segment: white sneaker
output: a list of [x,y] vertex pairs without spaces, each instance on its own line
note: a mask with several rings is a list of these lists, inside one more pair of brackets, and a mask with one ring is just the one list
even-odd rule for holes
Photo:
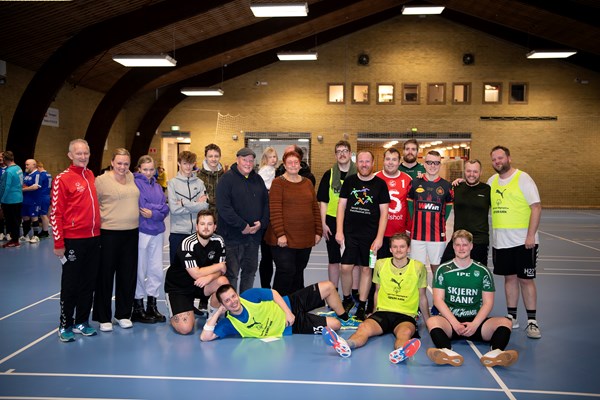
[[29,242],[29,238],[25,236],[21,236],[19,239],[19,242]]
[[11,236],[8,232],[5,237],[5,240],[10,241],[12,240]]
[[109,332],[113,331],[113,323],[111,322],[107,322],[103,323],[100,323],[99,329],[103,332]]
[[427,351],[427,355],[435,364],[441,365],[448,364],[454,366],[461,366],[464,361],[463,357],[459,354],[449,349],[445,348],[429,348]]
[[530,319],[526,328],[526,333],[528,337],[533,339],[537,339],[541,338],[541,332],[538,325],[536,320]]
[[512,329],[518,329],[520,326],[518,320],[515,318],[510,314],[509,314],[505,317],[508,319],[511,321],[512,321]]
[[4,241],[5,239],[5,235],[4,233],[0,233],[0,241]]
[[35,243],[39,243],[40,242],[40,238],[39,237],[34,235],[35,236],[32,236],[29,240],[29,242],[35,244]]
[[131,320],[126,318],[122,319],[115,319],[115,322],[119,324],[119,326],[123,329],[127,329],[133,327],[133,324]]
[[502,366],[506,367],[511,365],[515,363],[518,359],[518,353],[514,350],[509,350],[503,351],[499,349],[494,349],[485,354],[480,360],[483,365],[487,367]]

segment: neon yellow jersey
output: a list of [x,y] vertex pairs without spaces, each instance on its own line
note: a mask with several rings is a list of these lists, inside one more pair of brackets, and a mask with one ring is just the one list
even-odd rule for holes
[[419,304],[419,289],[427,287],[427,272],[424,265],[419,261],[410,259],[409,263],[402,268],[396,268],[392,263],[393,257],[377,260],[373,276],[373,282],[379,285],[377,301],[377,311],[388,311],[400,313],[413,317],[417,315]]
[[248,312],[248,320],[246,324],[228,313],[226,317],[232,324],[242,337],[262,338],[267,337],[282,337],[286,323],[284,310],[273,301],[263,301],[259,303],[254,303],[246,300],[240,297],[241,304],[245,307]]
[[[330,171],[329,188],[329,201],[327,205],[327,210],[326,215],[333,216],[331,217],[336,217],[339,200],[339,192],[335,192],[332,188],[333,172],[333,167]],[[343,184],[344,180],[340,180],[341,184]]]
[[494,229],[527,229],[529,225],[531,210],[530,206],[527,201],[519,186],[519,178],[522,172],[518,170],[515,175],[507,185],[501,186],[497,183],[500,176],[496,175],[491,182],[491,203],[492,225]]

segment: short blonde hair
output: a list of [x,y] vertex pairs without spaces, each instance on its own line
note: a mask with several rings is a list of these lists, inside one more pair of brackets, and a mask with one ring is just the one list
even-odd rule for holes
[[268,146],[270,147],[265,148],[264,152],[263,152],[260,164],[260,167],[267,165],[268,161],[268,157],[272,154],[275,154],[276,157],[278,157],[277,152],[274,147]]

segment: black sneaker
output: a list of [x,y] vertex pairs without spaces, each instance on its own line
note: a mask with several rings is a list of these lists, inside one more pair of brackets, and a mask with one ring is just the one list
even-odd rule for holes
[[366,312],[364,307],[358,307],[354,316],[355,319],[359,321],[364,321],[366,317]]

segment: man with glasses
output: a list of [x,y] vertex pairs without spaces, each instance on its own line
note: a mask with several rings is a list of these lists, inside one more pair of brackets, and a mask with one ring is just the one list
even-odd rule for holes
[[441,165],[441,156],[439,152],[431,150],[425,157],[425,165],[426,173],[420,178],[414,179],[408,195],[409,212],[412,216],[413,221],[411,238],[412,240],[411,257],[425,264],[429,261],[433,276],[440,263],[445,248],[446,232],[446,222],[453,205],[453,191],[450,183],[439,176]]
[[326,241],[328,257],[328,278],[337,288],[339,283],[341,254],[340,246],[335,239],[336,229],[336,216],[340,191],[343,183],[346,177],[357,173],[356,165],[351,158],[351,146],[349,142],[344,140],[339,140],[335,146],[335,152],[336,162],[330,169],[325,172],[320,182],[317,193],[317,200],[320,206],[321,220],[323,228],[323,236]]

